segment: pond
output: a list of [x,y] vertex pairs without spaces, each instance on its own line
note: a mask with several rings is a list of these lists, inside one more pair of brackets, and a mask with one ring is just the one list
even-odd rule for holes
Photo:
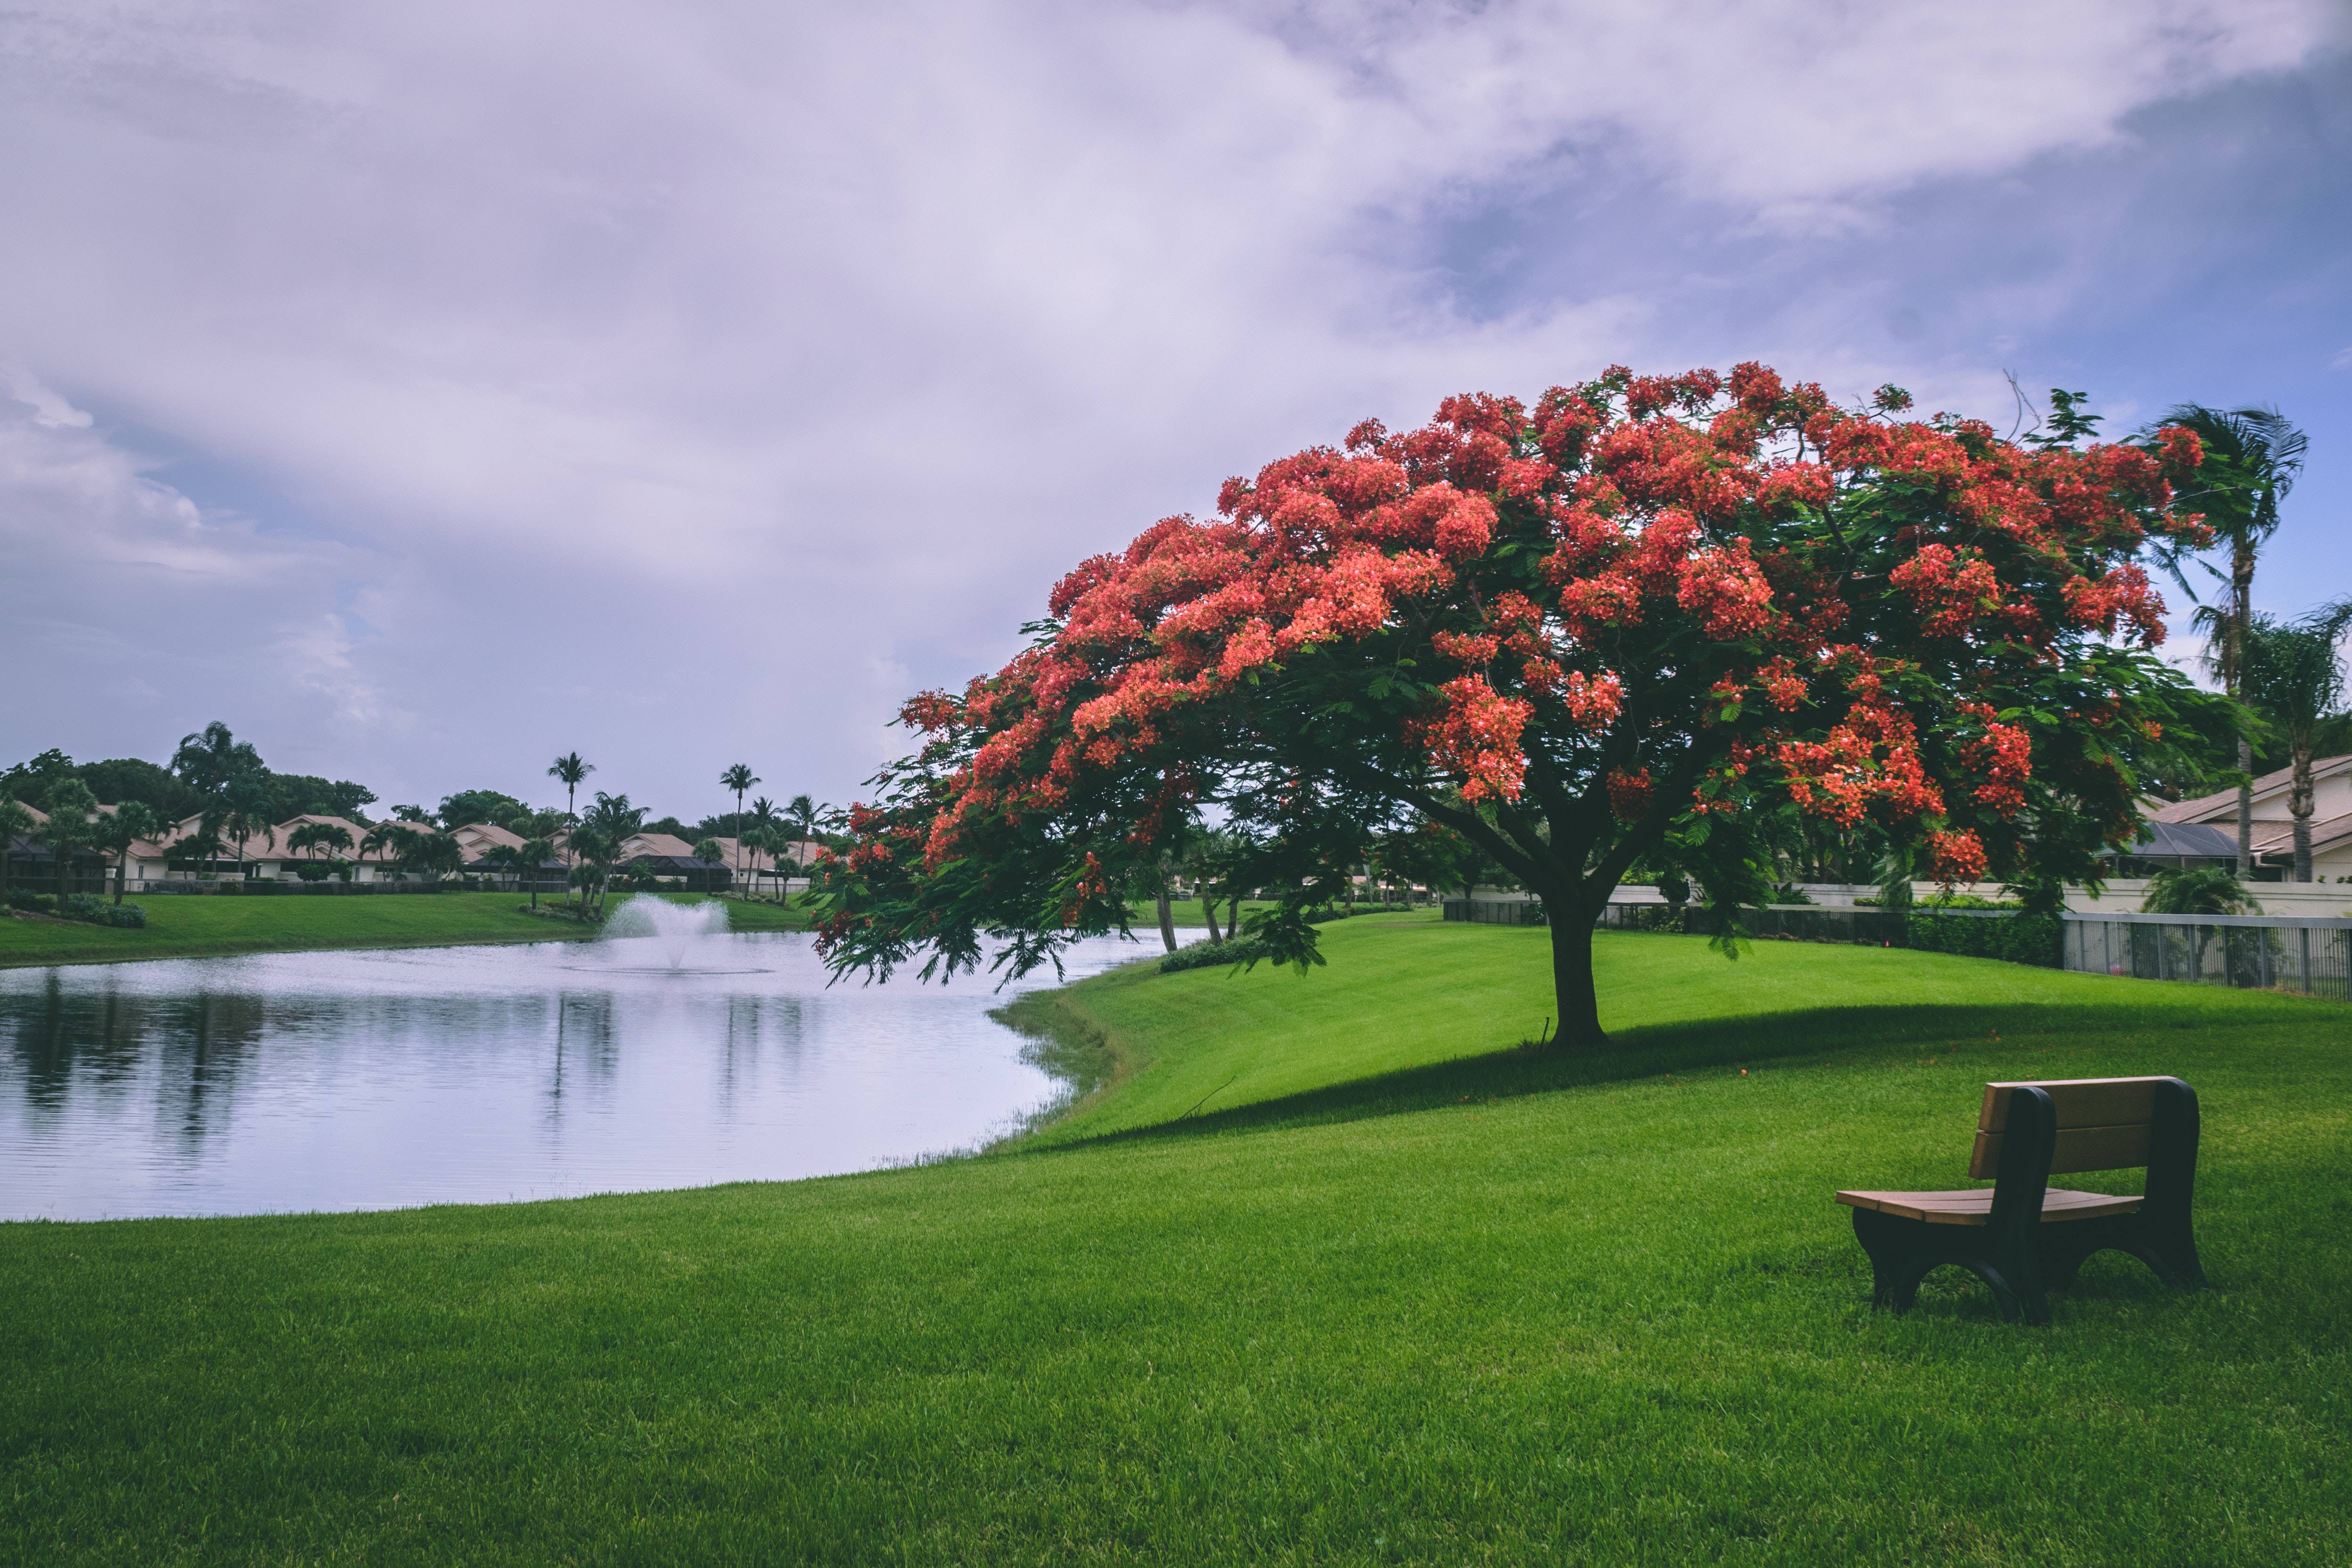
[[[1025,1040],[987,1016],[1015,990],[1055,982],[1050,967],[999,992],[986,974],[942,987],[903,975],[884,987],[827,981],[805,935],[698,936],[677,964],[660,937],[527,946],[307,954],[0,971],[0,1218],[88,1218],[352,1209],[528,1199],[851,1172],[971,1147],[1015,1128],[1066,1090],[1024,1053]],[[1139,956],[1136,945],[1107,937],[1084,944],[1066,962],[1072,978]]]

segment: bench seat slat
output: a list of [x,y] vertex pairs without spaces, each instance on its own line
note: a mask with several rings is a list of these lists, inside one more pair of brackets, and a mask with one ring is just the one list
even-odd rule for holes
[[[1839,1191],[1835,1200],[1848,1207],[1874,1210],[1930,1224],[1981,1226],[1988,1222],[1995,1189],[1976,1188],[1947,1191],[1894,1192]],[[2041,1218],[2047,1223],[2137,1212],[2145,1202],[2141,1196],[2115,1195],[2052,1188],[2045,1193]]]

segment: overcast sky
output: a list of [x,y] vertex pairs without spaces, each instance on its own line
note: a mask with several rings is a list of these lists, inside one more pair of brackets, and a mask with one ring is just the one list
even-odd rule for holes
[[1219,481],[1372,415],[1407,425],[1464,389],[1534,394],[1619,361],[1653,371],[1760,358],[1844,395],[1895,380],[1934,407],[2011,418],[2003,376],[2086,390],[2119,430],[2179,400],[2274,402],[2311,433],[2311,466],[2257,585],[2266,607],[2294,611],[2352,586],[2352,75],[2345,5],[2302,0],[1874,4],[950,5],[18,3],[0,28],[0,764],[40,750],[165,758],[180,734],[223,718],[281,769],[359,778],[390,803],[487,786],[549,801],[548,758],[576,747],[600,767],[593,783],[688,818],[723,807],[720,768],[748,760],[771,793],[843,800],[902,737],[886,723],[903,695],[1000,663],[1060,571],[1171,512],[1211,510]]

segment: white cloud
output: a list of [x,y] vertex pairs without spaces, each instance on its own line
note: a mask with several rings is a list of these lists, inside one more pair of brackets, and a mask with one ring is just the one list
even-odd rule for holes
[[[971,5],[908,10],[707,5],[286,7],[173,3],[20,10],[0,51],[0,145],[55,152],[0,161],[0,344],[32,369],[8,385],[46,430],[99,417],[190,452],[272,530],[208,521],[123,455],[85,502],[111,521],[72,547],[195,578],[281,583],[238,691],[287,746],[336,747],[411,794],[512,753],[600,744],[677,791],[762,746],[836,792],[885,747],[889,680],[933,683],[1000,653],[1066,564],[1169,510],[1206,506],[1219,477],[1375,413],[1402,423],[1466,385],[1523,390],[1683,341],[1675,299],[1719,287],[1689,255],[1502,308],[1473,299],[1432,252],[1457,226],[1612,183],[1794,235],[1870,225],[1888,193],[2120,140],[2137,107],[2306,58],[2326,40],[2322,5],[2010,4],[1980,7],[1229,5]],[[1990,391],[1987,366],[1885,364],[1854,350],[1804,368],[1963,401]],[[1839,342],[1785,300],[1755,314],[1763,347]]]
[[21,366],[10,366],[0,376],[6,382],[12,399],[34,409],[34,423],[47,428],[87,428],[93,421],[89,412],[78,409],[43,383],[28,370]]

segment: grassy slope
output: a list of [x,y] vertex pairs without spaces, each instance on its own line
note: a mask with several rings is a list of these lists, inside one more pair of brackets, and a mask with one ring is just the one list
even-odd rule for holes
[[[167,895],[138,900],[150,922],[143,929],[105,927],[64,921],[0,918],[0,967],[335,948],[377,948],[562,939],[589,934],[567,923],[522,913],[529,899],[513,894],[449,893],[436,894],[207,896]],[[802,923],[799,915],[772,904],[730,903],[730,925],[737,930],[791,929]]]
[[[1355,923],[1335,929],[1317,976],[1112,977],[1078,992],[1107,1030],[1150,1040],[1150,1060],[1085,1115],[1114,1138],[856,1178],[548,1204],[352,1217],[0,1228],[0,1554],[62,1561],[1121,1561],[2342,1562],[2352,1555],[2347,1321],[2352,1011],[2286,999],[2048,976],[1968,960],[1762,944],[1736,968],[1679,938],[1612,938],[1601,950],[1617,1023],[1652,1016],[1643,1049],[1584,1061],[1445,1056],[1530,1033],[1539,933]],[[2206,1103],[2199,1218],[2213,1290],[2170,1296],[2126,1260],[2096,1260],[2045,1332],[1999,1326],[1978,1291],[1937,1276],[1908,1319],[1869,1314],[1865,1270],[1830,1187],[1953,1183],[1985,1078],[2179,1071]],[[1254,1104],[1150,1130],[1136,1125],[1240,1061]],[[1349,1032],[1390,1078],[1357,1083]]]
[[[1547,1034],[1552,1008],[1547,930],[1439,924],[1432,913],[1362,917],[1324,927],[1323,946],[1332,964],[1306,974],[1263,964],[1244,973],[1214,967],[1161,977],[1150,959],[1062,990],[1030,994],[1009,1009],[1013,1021],[1036,1030],[1065,1024],[1103,1034],[1118,1061],[1115,1085],[1047,1129],[1039,1141],[1060,1143],[1348,1084],[1341,1106],[1415,1094],[1412,1068],[1506,1051]],[[1665,1063],[1755,1057],[1828,1035],[1864,1042],[1874,1031],[1991,1034],[2008,1019],[2057,1029],[2063,1011],[2148,1003],[2143,983],[1914,952],[1771,942],[1752,945],[1736,962],[1711,953],[1703,939],[1604,934],[1596,936],[1604,1028]],[[1482,1092],[1580,1082],[1597,1070],[1590,1061],[1532,1053],[1475,1069]],[[2212,988],[2181,988],[2158,993],[2166,1027],[2194,1027],[2206,1019],[2243,1019],[2250,998]],[[2283,998],[2281,1019],[2336,1019],[2341,1012]],[[1738,1032],[1686,1026],[1748,1015]]]

